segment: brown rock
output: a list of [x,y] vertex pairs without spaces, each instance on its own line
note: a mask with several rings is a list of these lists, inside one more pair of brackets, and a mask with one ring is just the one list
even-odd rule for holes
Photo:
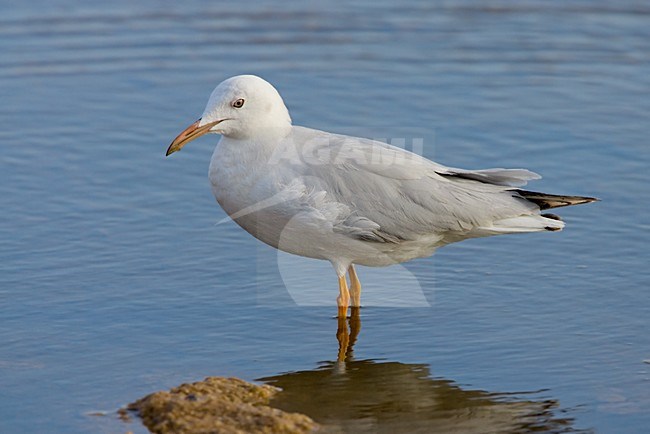
[[319,427],[313,420],[303,414],[289,413],[267,406],[269,399],[280,390],[268,385],[256,385],[236,378],[208,377],[204,381],[181,385],[170,390],[153,393],[129,405],[128,410],[137,412],[146,427],[152,432],[158,434],[182,434],[186,433],[199,434],[217,433],[222,434],[274,433],[287,434],[312,432]]

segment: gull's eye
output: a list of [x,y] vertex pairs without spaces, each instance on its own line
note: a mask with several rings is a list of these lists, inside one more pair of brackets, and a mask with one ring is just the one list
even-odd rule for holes
[[235,108],[239,108],[243,107],[245,100],[241,98],[232,102],[231,106]]

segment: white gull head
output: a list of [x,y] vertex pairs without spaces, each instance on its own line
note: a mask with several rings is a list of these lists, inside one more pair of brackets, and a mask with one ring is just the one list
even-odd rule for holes
[[212,127],[210,131],[229,137],[240,139],[250,138],[259,135],[260,131],[280,128],[285,129],[291,125],[291,118],[282,98],[275,88],[262,78],[252,75],[240,75],[228,79],[219,84],[212,93],[204,111],[200,125],[204,125],[215,121],[222,120],[219,124]]
[[219,84],[212,93],[200,119],[191,125],[178,136],[174,140],[167,150],[167,156],[179,150],[188,142],[207,133],[216,133],[230,138],[242,140],[254,140],[260,137],[287,134],[291,128],[291,118],[282,98],[275,88],[269,83],[260,77],[252,75],[239,75],[227,79]]

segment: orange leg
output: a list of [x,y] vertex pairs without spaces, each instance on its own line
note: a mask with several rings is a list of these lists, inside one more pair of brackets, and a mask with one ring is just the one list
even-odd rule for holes
[[354,307],[360,307],[361,288],[361,284],[355,270],[354,265],[349,265],[348,271],[350,278],[350,293],[352,301],[351,305]]
[[344,318],[347,316],[347,312],[350,300],[350,296],[346,280],[345,275],[339,277],[338,281],[339,285],[339,289],[340,293],[337,299],[338,309],[338,318]]

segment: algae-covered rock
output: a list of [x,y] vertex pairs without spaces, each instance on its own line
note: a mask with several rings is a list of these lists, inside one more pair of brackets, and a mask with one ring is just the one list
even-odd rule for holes
[[219,433],[229,434],[266,433],[309,433],[314,431],[318,426],[313,420],[303,414],[289,413],[267,406],[269,399],[280,390],[268,385],[256,385],[236,378],[208,377],[204,381],[181,385],[170,390],[153,393],[131,404],[127,408],[138,413],[146,427],[152,432],[158,434],[172,433],[177,434],[189,433],[196,434]]

